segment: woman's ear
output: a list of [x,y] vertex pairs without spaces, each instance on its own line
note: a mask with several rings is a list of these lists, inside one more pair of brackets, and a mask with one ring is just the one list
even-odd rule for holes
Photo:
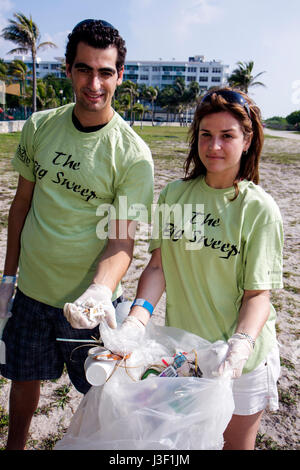
[[252,141],[253,133],[249,134],[247,134],[244,138],[244,146],[243,151],[246,152],[247,152],[250,146]]

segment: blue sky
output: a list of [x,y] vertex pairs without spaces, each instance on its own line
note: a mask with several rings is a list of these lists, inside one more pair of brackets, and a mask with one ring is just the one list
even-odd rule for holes
[[[204,55],[207,60],[220,59],[232,69],[236,66],[237,61],[255,61],[254,74],[265,71],[261,78],[267,88],[253,88],[249,93],[260,107],[264,118],[276,115],[285,116],[291,112],[300,108],[300,56],[298,52],[300,41],[300,0],[113,0],[52,0],[48,2],[33,0],[0,0],[0,29],[6,26],[13,13],[19,11],[27,15],[31,15],[40,28],[42,41],[52,40],[59,48],[48,50],[39,54],[42,60],[51,59],[56,56],[63,56],[67,35],[76,23],[85,18],[96,18],[105,19],[116,26],[126,41],[128,51],[127,58],[135,60],[157,60],[161,58],[165,60],[184,60],[193,55]],[[0,58],[10,58],[6,54],[14,45],[0,38]]]

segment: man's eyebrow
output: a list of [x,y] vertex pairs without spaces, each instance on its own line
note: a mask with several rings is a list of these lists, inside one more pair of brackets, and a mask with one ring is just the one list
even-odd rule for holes
[[[85,68],[89,70],[93,70],[93,68],[88,65],[84,63],[79,62],[75,64],[74,63],[74,68]],[[99,68],[98,71],[103,72],[109,72],[114,73],[117,71],[113,68],[107,67],[102,67],[104,68]]]
[[73,67],[78,68],[86,68],[92,70],[92,67],[91,67],[84,63],[79,62],[73,65],[75,66]]

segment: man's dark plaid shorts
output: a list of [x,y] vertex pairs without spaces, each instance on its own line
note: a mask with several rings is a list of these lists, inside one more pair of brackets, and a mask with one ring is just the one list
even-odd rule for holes
[[[46,380],[58,379],[61,375],[65,364],[71,381],[77,390],[82,393],[87,393],[91,385],[85,380],[84,363],[89,349],[94,343],[59,342],[55,338],[86,339],[99,338],[99,327],[92,330],[86,329],[74,329],[65,318],[61,309],[50,306],[30,298],[17,289],[12,310],[12,316],[8,321],[4,330],[2,339],[6,347],[6,364],[0,364],[0,373],[6,378],[17,381]],[[123,299],[121,297],[112,303],[116,306]]]

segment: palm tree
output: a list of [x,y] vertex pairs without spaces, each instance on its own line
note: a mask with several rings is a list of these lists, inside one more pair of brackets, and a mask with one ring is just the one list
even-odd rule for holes
[[1,60],[0,58],[0,80],[6,82],[8,81],[8,69],[7,65],[2,58]]
[[244,62],[237,62],[238,68],[236,68],[228,79],[228,82],[230,86],[238,88],[248,94],[249,87],[260,86],[265,86],[265,84],[259,81],[255,80],[265,72],[261,72],[254,76],[252,74],[254,65],[254,61]]
[[154,103],[156,100],[158,96],[158,92],[159,92],[158,88],[156,87],[149,86],[146,91],[146,95],[150,98],[151,102],[151,107],[152,123],[152,127],[154,124]]
[[38,50],[47,47],[57,47],[53,42],[44,42],[40,43],[40,32],[38,26],[33,22],[32,17],[28,18],[23,13],[14,13],[15,20],[9,20],[9,25],[2,30],[1,36],[5,39],[16,43],[18,47],[8,52],[8,54],[16,54],[14,53],[24,54],[31,53],[32,61],[33,85],[33,100],[32,104],[34,113],[36,110],[36,56]]
[[123,82],[121,86],[119,87],[118,92],[121,95],[128,94],[130,98],[130,117],[131,115],[130,122],[131,127],[133,124],[133,106],[135,102],[135,98],[139,96],[138,88],[137,84],[129,80]]
[[[26,92],[26,79],[28,74],[28,70],[27,66],[22,60],[16,59],[10,63],[8,68],[8,72],[12,79],[15,79],[21,83],[21,94],[23,103],[24,103]],[[24,106],[25,117],[26,119],[27,113],[27,108],[25,104]]]
[[22,60],[16,59],[10,63],[8,69],[8,71],[9,75],[21,82],[21,94],[23,95],[25,94],[25,90],[26,80],[28,74],[28,70],[27,66]]

